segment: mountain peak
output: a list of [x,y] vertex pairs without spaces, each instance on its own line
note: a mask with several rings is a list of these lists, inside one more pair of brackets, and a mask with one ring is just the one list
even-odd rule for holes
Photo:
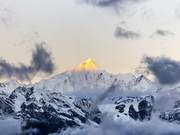
[[92,59],[88,58],[90,59],[88,59],[84,62],[79,64],[76,69],[78,71],[93,71],[98,70],[98,68]]

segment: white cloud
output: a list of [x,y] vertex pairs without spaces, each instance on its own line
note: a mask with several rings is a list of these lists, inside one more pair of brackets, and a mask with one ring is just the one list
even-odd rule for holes
[[21,132],[21,122],[22,121],[18,120],[12,118],[9,118],[5,119],[1,119],[0,122],[0,134],[9,135],[14,135],[22,133]]
[[130,121],[116,120],[112,119],[114,118],[108,117],[101,123],[99,127],[94,126],[90,125],[86,126],[83,128],[82,129],[78,128],[70,128],[64,131],[59,134],[50,134],[53,135],[179,135],[180,132],[179,125],[173,123],[169,123],[162,121],[154,115],[153,119],[150,121],[138,122],[140,121]]

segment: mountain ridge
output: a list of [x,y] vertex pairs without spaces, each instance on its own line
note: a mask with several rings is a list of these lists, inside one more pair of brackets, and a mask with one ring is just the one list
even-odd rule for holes
[[156,84],[148,79],[144,76],[143,75],[143,79],[141,76],[137,78],[136,76],[131,73],[121,74],[120,73],[115,75],[107,72],[108,71],[103,70],[83,71],[78,71],[78,72],[73,69],[59,74],[51,77],[47,79],[42,80],[34,84],[22,84],[17,81],[14,80],[1,83],[0,84],[0,91],[4,91],[8,93],[10,93],[15,89],[20,86],[29,87],[33,86],[37,89],[43,89],[58,92],[63,92],[61,93],[72,91],[76,91],[80,89],[84,89],[88,88],[93,89],[99,88],[106,89],[112,85],[113,84],[117,85],[118,88],[122,90],[127,90],[136,89],[145,91],[149,90],[152,85],[155,89]]
[[34,87],[36,89],[43,89],[58,92],[65,93],[63,92],[75,91],[81,89],[87,89],[85,88],[95,89],[99,88],[106,89],[112,85],[116,85],[120,90],[129,90],[136,89],[144,91],[150,90],[153,85],[153,89],[157,89],[156,84],[148,79],[144,76],[143,75],[137,78],[136,76],[131,73],[121,74],[122,73],[116,74],[112,74],[106,71],[107,70],[102,70],[97,67],[92,59],[86,59],[88,60],[80,64],[75,68],[71,70],[67,71],[51,77],[47,79],[44,79],[34,84],[21,84],[18,82],[13,80],[8,82],[0,83],[0,91],[6,91],[7,93],[11,93],[14,89],[20,86],[30,87]]
[[[177,97],[178,91],[180,87],[162,87],[151,81],[143,75],[137,77],[131,73],[114,75],[104,70],[79,70],[73,69],[54,76],[48,79],[43,80],[37,83],[25,85],[13,80],[8,82],[0,83],[0,121],[10,117],[21,122],[22,135],[29,135],[27,132],[31,131],[30,135],[49,135],[49,133],[59,133],[68,128],[78,127],[81,129],[85,127],[85,125],[95,125],[97,128],[101,123],[105,115],[109,115],[116,120],[122,119],[129,122],[140,121],[150,121],[153,114],[156,113],[161,120],[169,122],[180,123],[180,101]],[[162,105],[162,101],[163,101],[169,102],[168,106]],[[91,96],[87,89],[95,94]],[[88,96],[86,98],[82,93],[82,91]],[[112,90],[112,86],[114,86],[113,91]],[[115,96],[110,95],[113,93]],[[69,96],[67,92],[70,92]],[[168,91],[168,94],[165,92]]]

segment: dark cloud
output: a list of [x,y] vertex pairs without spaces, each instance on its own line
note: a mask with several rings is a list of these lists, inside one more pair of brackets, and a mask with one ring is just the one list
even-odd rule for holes
[[5,26],[9,26],[8,25],[12,20],[12,14],[10,10],[4,7],[0,8],[0,20]]
[[176,61],[166,57],[144,57],[142,63],[143,63],[147,64],[147,68],[157,79],[161,84],[174,84],[180,81],[180,61]]
[[36,72],[42,72],[52,74],[54,70],[54,64],[52,60],[51,54],[52,53],[48,52],[47,51],[43,46],[42,44],[38,45],[40,44],[36,44],[36,50],[33,51],[32,55],[31,66],[34,70]]
[[132,3],[137,3],[142,1],[146,1],[144,0],[80,0],[78,1],[82,1],[82,2],[96,6],[103,7],[111,7],[115,8],[119,6],[121,6],[125,4]]
[[86,0],[87,3],[89,3],[89,1],[92,1],[92,5],[93,3],[94,5],[103,7],[114,6],[121,2],[122,4],[122,0],[99,0],[101,1],[93,0]]
[[116,38],[124,38],[128,39],[139,38],[140,36],[140,34],[135,32],[126,30],[120,27],[117,27],[114,34]]
[[9,63],[5,60],[1,59],[0,62],[0,77],[13,78],[17,78],[18,80],[25,81],[29,81],[38,73],[52,74],[54,72],[55,68],[52,57],[51,58],[51,53],[46,50],[43,46],[46,43],[42,43],[40,44],[36,44],[36,46],[35,50],[32,51],[32,60],[30,61],[30,65],[28,66],[21,63],[17,66],[14,65]]
[[174,33],[167,30],[157,29],[151,37],[160,36],[164,37],[165,36],[173,36],[174,34]]

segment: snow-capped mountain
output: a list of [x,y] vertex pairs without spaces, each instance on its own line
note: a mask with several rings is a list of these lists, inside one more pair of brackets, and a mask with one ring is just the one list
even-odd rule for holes
[[85,62],[80,64],[77,68],[52,77],[49,79],[43,80],[35,84],[35,88],[40,89],[44,89],[63,93],[69,91],[76,91],[76,90],[88,88],[89,89],[101,88],[105,89],[109,87],[113,84],[117,85],[118,88],[122,90],[127,90],[136,89],[140,90],[145,91],[149,89],[156,89],[157,91],[157,86],[156,84],[152,82],[144,76],[139,76],[141,77],[137,78],[131,73],[125,74],[119,74],[115,75],[107,72],[108,71],[98,69],[97,67],[91,59],[89,59]]
[[[150,121],[153,113],[156,113],[161,120],[171,122],[180,123],[180,102],[178,98],[180,87],[174,86],[160,86],[150,80],[142,75],[137,78],[131,73],[114,75],[104,70],[100,70],[90,58],[86,62],[82,63],[75,69],[71,70],[41,81],[35,84],[31,84],[27,85],[21,84],[16,81],[11,81],[0,83],[0,120],[4,120],[8,117],[18,120],[22,123],[22,135],[47,135],[50,133],[60,132],[70,127],[84,127],[84,125],[91,124],[98,126],[103,120],[105,115],[109,115],[118,120],[119,118],[131,121]],[[74,94],[73,92],[81,92],[86,90],[87,88],[97,96],[87,95],[90,93],[86,93],[87,97],[82,94]],[[130,95],[128,96],[129,93],[137,93],[140,91],[144,94],[142,95],[134,96]],[[114,97],[109,95],[115,91],[111,90],[112,85],[116,89]],[[165,109],[165,105],[161,105],[166,101],[169,105]],[[122,94],[125,91],[126,95]],[[152,96],[147,94],[152,93]],[[69,91],[69,94],[65,93]]]
[[98,69],[98,68],[95,64],[91,59],[89,59],[85,62],[80,64],[74,69],[54,76],[48,79],[43,80],[35,84],[25,85],[21,84],[18,82],[13,80],[8,82],[0,83],[0,91],[5,91],[6,93],[10,93],[15,89],[20,86],[31,86],[35,88],[36,89],[41,89],[64,93],[65,92],[74,91],[87,88],[90,89],[95,89],[97,88],[106,89],[112,85],[113,84],[114,84],[121,90],[135,90],[146,91],[150,89],[158,90],[156,89],[158,89],[157,84],[156,84],[148,79],[144,76],[143,75],[137,78],[131,73],[123,74],[119,74],[115,75],[107,72],[108,71]]

